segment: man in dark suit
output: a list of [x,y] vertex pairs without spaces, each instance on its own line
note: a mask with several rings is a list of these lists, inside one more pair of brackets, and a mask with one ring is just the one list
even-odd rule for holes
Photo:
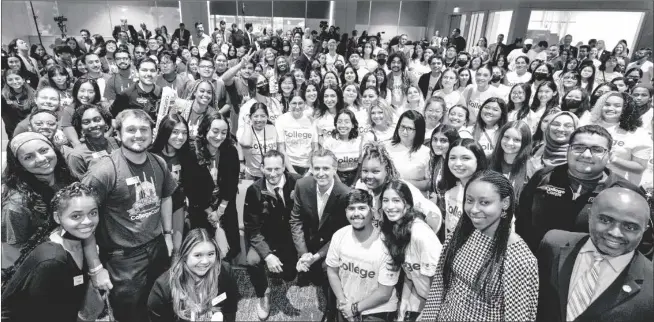
[[597,51],[598,51],[597,55],[597,59],[601,61],[602,62],[606,61],[611,55],[611,51],[607,51],[605,45],[605,41],[603,40],[598,40],[596,44]]
[[575,59],[578,55],[578,48],[574,46],[571,45],[572,41],[572,35],[568,34],[563,39],[563,43],[560,47],[560,52],[564,51],[565,50],[569,51]]
[[589,221],[590,234],[552,230],[546,234],[537,253],[539,268],[539,294],[538,321],[654,321],[653,273],[652,262],[636,250],[646,230],[650,214],[650,209],[644,197],[638,193],[625,188],[611,188],[599,193],[593,204]]
[[250,46],[254,46],[255,36],[251,33],[253,32],[253,28],[252,23],[245,23],[244,28],[245,26],[245,32],[243,36],[243,43],[242,45],[246,47],[247,50],[249,50]]
[[89,53],[92,47],[92,43],[90,31],[87,29],[81,29],[80,32],[81,38],[78,42],[78,48],[84,53]]
[[276,150],[269,150],[262,157],[262,171],[265,176],[248,187],[245,198],[244,213],[245,238],[249,241],[250,247],[247,253],[247,270],[258,298],[257,307],[257,314],[262,321],[268,317],[270,309],[270,292],[265,267],[267,266],[269,273],[280,274],[286,281],[292,281],[297,275],[296,265],[297,255],[290,229],[289,218],[294,205],[294,195],[293,190],[300,175],[289,173],[285,171],[284,155]]
[[141,23],[140,26],[141,30],[139,30],[137,34],[139,43],[144,44],[146,43],[147,39],[148,39],[152,36],[152,32],[147,29],[147,27],[145,23]]
[[138,40],[138,34],[133,25],[128,25],[127,23],[127,19],[123,18],[121,20],[121,25],[115,26],[112,35],[116,41],[118,38],[118,34],[122,31],[126,32],[129,38],[129,42],[134,45],[137,44]]
[[190,40],[191,35],[189,30],[186,29],[184,23],[180,23],[179,26],[174,32],[172,36],[172,39],[178,39],[179,44],[181,49],[182,48],[188,48],[188,47]]
[[337,159],[331,150],[317,149],[310,154],[312,176],[305,177],[297,181],[295,188],[294,208],[291,212],[290,223],[295,248],[300,256],[296,266],[297,270],[307,276],[316,284],[322,285],[327,299],[327,317],[335,313],[336,305],[334,296],[327,283],[325,258],[334,232],[349,224],[344,213],[347,206],[347,195],[349,188],[336,179]]
[[299,56],[295,63],[295,68],[302,70],[304,73],[306,78],[308,79],[314,52],[314,46],[315,48],[314,42],[310,39],[302,39],[302,49],[303,53]]

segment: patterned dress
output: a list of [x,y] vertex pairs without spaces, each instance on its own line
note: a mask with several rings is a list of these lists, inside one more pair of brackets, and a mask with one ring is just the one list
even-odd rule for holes
[[[475,229],[458,252],[453,261],[453,272],[451,284],[448,292],[444,294],[443,267],[445,258],[442,254],[430,291],[427,301],[422,313],[422,321],[533,321],[536,317],[538,294],[538,268],[536,259],[524,241],[517,235],[518,240],[507,247],[502,278],[489,286],[492,294],[489,299],[485,299],[473,289],[477,273],[484,264],[484,254],[488,252],[492,245],[492,239]],[[444,253],[449,245],[449,238],[443,249]]]

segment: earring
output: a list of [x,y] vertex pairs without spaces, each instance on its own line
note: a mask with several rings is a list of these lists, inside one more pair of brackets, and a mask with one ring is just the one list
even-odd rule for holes
[[506,218],[507,214],[506,209],[503,209],[501,214],[501,218]]

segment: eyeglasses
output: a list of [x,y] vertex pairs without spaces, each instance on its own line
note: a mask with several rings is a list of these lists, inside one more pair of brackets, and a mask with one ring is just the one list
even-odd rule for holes
[[608,151],[608,149],[600,146],[591,146],[589,147],[582,144],[574,144],[570,146],[570,148],[573,153],[581,155],[581,154],[585,153],[586,150],[590,150],[591,154],[596,157],[603,157]]
[[550,125],[551,127],[556,128],[561,128],[561,127],[566,130],[573,130],[575,129],[574,124],[568,123],[562,124],[558,122],[551,122]]
[[399,128],[399,132],[403,132],[410,133],[415,131],[415,128],[405,126],[401,125]]

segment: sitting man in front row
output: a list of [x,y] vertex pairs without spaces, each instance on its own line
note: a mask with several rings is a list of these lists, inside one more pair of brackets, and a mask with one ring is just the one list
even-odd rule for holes
[[247,270],[258,298],[257,307],[257,314],[262,321],[268,317],[270,309],[270,292],[265,265],[270,273],[279,274],[287,281],[292,281],[297,275],[296,265],[297,257],[289,224],[289,218],[294,205],[293,196],[293,190],[300,175],[285,172],[285,156],[277,150],[269,150],[262,157],[262,171],[265,176],[248,187],[245,198],[244,215],[245,236],[249,239],[251,246],[247,253]]

